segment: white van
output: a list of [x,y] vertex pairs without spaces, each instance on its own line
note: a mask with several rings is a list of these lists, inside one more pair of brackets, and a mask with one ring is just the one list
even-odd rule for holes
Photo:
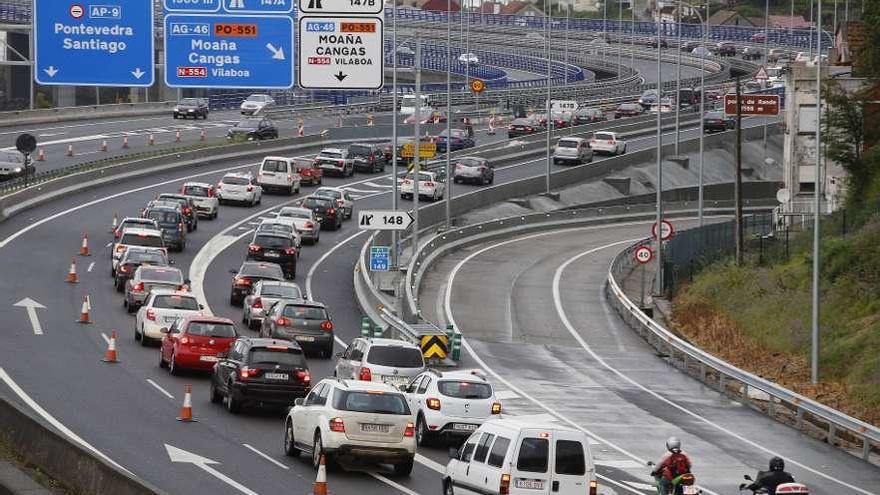
[[491,494],[526,495],[597,495],[598,486],[587,435],[580,431],[555,425],[520,421],[515,418],[489,420],[480,426],[458,450],[450,449],[450,458],[443,479],[443,493],[461,495]]
[[[404,94],[401,99],[400,108],[400,115],[407,116],[415,114],[417,105],[415,96],[414,94]],[[428,95],[420,95],[421,105],[418,105],[420,107],[419,114],[427,116],[432,114],[434,110],[429,103]]]
[[279,190],[289,195],[299,192],[300,188],[301,177],[296,171],[296,166],[293,158],[288,158],[273,156],[269,156],[264,158],[258,171],[257,182],[264,191],[275,190]]

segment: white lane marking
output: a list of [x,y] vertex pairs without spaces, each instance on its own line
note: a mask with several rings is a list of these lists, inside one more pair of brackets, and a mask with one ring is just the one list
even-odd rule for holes
[[245,443],[246,444],[242,444],[244,447],[252,451],[263,458],[277,466],[285,470],[289,470],[290,468],[274,459],[273,458],[250,445]]
[[192,285],[191,290],[194,296],[205,306],[203,311],[208,315],[213,315],[204,290],[204,278],[208,268],[213,259],[226,249],[246,236],[251,234],[254,230],[248,230],[238,235],[230,235],[222,234],[214,237],[200,249],[196,256],[191,263],[189,272]]
[[367,190],[348,187],[342,187],[343,190],[355,193],[371,194],[376,193],[381,191],[373,190]]
[[213,460],[185,450],[172,446],[168,444],[164,444],[167,452],[172,463],[182,463],[191,464],[213,476],[246,495],[258,495],[257,493],[238,482],[227,476],[211,466],[221,464]]
[[156,389],[168,398],[173,400],[175,398],[172,394],[167,391],[157,383],[151,379],[147,378],[146,381]]
[[441,474],[445,474],[445,466],[431,459],[420,454],[416,453],[415,458],[416,461],[424,466]]
[[[379,184],[374,182],[368,181],[367,182],[363,182],[363,185],[376,188],[385,189],[393,187],[393,184]],[[388,176],[386,176],[382,178],[385,179],[389,179],[392,177]]]
[[644,483],[628,481],[624,481],[622,482],[634,488],[642,490],[654,490],[656,489],[654,485],[651,485]]
[[[83,127],[92,127],[96,125],[128,124],[134,122],[158,120],[167,120],[168,116],[162,116],[158,117],[142,118],[111,121],[101,121],[77,124],[49,127],[0,132],[0,135],[20,134],[25,132],[30,133],[38,133],[42,131],[48,131],[64,129],[71,129]],[[220,121],[225,122],[237,123],[239,121]]]
[[112,242],[108,242],[105,247],[109,248],[110,247],[111,247],[113,243]]
[[[62,132],[60,133],[42,133],[38,134],[38,137],[43,138],[54,137],[66,134],[67,133]],[[5,134],[7,133],[2,133]]]
[[308,271],[305,283],[305,289],[307,297],[312,298],[313,294],[311,287],[313,278],[319,266],[338,249],[359,236],[369,232],[365,230],[360,230],[341,241],[326,252],[311,266],[309,271]]
[[[39,146],[43,147],[51,145],[60,144],[69,144],[85,141],[97,140],[102,139],[107,139],[111,137],[105,134],[104,134],[97,134],[91,135],[78,137],[68,138],[51,141],[40,142]],[[2,150],[14,150],[16,147],[7,147]]]
[[111,344],[110,343],[110,339],[106,334],[102,332],[101,335],[107,345]]
[[92,262],[88,265],[87,272],[92,272],[93,269],[95,265],[95,262]]
[[370,472],[369,475],[374,478],[381,482],[386,484],[408,495],[419,495],[419,493],[412,490],[404,486],[397,483],[382,475],[376,473]]
[[124,467],[117,463],[88,443],[69,429],[44,409],[37,403],[22,389],[18,385],[7,373],[1,366],[0,368],[0,379],[29,407],[42,417],[46,421],[58,430],[66,435],[71,439],[107,462],[132,476],[136,476]]
[[552,288],[553,301],[558,316],[568,331],[584,350],[598,363],[621,379],[684,414],[702,422],[750,446],[758,449],[772,456],[785,457],[788,462],[827,480],[864,494],[869,495],[873,493],[850,484],[842,480],[819,471],[795,460],[790,456],[772,450],[698,414],[665,397],[653,390],[637,382],[611,365],[595,352],[581,336],[568,318],[562,304],[560,287],[562,275],[566,268],[579,259],[610,247],[637,242],[640,238],[612,243],[585,251],[570,258],[558,267],[553,277]]
[[645,468],[645,466],[634,461],[629,459],[624,459],[620,460],[599,460],[595,461],[596,465],[619,469],[640,469]]

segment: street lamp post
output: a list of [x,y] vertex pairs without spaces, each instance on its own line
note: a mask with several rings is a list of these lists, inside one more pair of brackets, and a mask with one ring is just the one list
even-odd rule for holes
[[451,0],[447,0],[447,39],[446,43],[447,79],[447,86],[446,119],[447,123],[446,128],[447,136],[445,172],[445,179],[447,185],[445,195],[445,226],[447,230],[451,228],[451,207],[452,185],[453,181],[450,180],[451,166],[451,109],[451,8]]
[[545,0],[545,7],[546,17],[545,22],[546,26],[545,28],[547,64],[547,80],[546,84],[547,88],[546,97],[546,125],[547,129],[546,144],[546,161],[547,159],[545,185],[546,193],[550,194],[551,188],[551,141],[552,127],[551,104],[551,78],[552,74],[551,51],[551,33],[552,11],[552,0]]
[[[677,71],[676,94],[672,101],[675,105],[675,140],[674,149],[675,155],[679,155],[680,139],[680,117],[681,73],[682,54],[681,45],[682,13],[682,2],[679,2],[677,13],[677,45],[678,49],[677,60]],[[658,101],[658,112],[660,112],[662,106],[660,101]]]
[[[397,126],[398,110],[398,99],[397,76],[398,63],[397,44],[397,2],[395,1],[392,6],[392,91],[393,95],[392,100],[392,196],[392,210],[397,211],[399,207],[398,202],[398,185],[397,181],[398,173],[397,167],[398,161],[398,130]],[[392,231],[392,246],[391,261],[395,266],[399,266],[398,256],[400,251],[399,240],[400,237],[396,231]]]
[[657,269],[657,276],[656,280],[657,284],[656,293],[660,295],[663,291],[663,257],[662,224],[663,219],[662,198],[662,113],[660,110],[660,102],[662,98],[662,90],[663,86],[662,75],[661,14],[658,3],[657,11],[657,37],[656,41],[657,49],[657,99],[658,107],[656,125],[656,170],[657,174],[656,189],[656,209]]
[[817,27],[819,28],[816,47],[817,54],[816,69],[817,113],[816,128],[816,152],[814,196],[812,285],[811,344],[811,379],[813,384],[817,384],[819,379],[819,319],[820,315],[819,300],[820,241],[820,218],[821,198],[823,181],[821,179],[822,152],[821,141],[821,120],[822,110],[821,106],[822,58],[821,16],[822,12],[822,0],[817,0]]

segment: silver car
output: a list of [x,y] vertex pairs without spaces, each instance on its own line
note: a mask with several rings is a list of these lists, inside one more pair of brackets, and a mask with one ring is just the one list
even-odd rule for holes
[[317,220],[313,211],[307,208],[297,207],[284,207],[278,213],[276,218],[291,219],[293,222],[302,239],[314,245],[319,242],[321,223]]
[[559,139],[556,146],[552,157],[554,166],[561,163],[565,164],[570,163],[579,164],[591,162],[593,158],[593,152],[588,141],[582,138],[567,137]]
[[254,284],[252,291],[243,301],[242,322],[246,324],[251,330],[259,330],[267,309],[276,303],[279,299],[299,299],[304,297],[301,289],[296,283],[290,282],[265,280],[261,280]]
[[180,269],[168,267],[141,265],[126,283],[125,290],[124,305],[130,314],[136,312],[145,302],[151,290],[156,289],[184,290],[189,281],[184,279]]
[[355,338],[343,353],[338,354],[334,375],[340,378],[387,383],[395,387],[409,383],[412,379],[426,369],[424,359],[420,348],[413,344],[399,340],[379,338]]

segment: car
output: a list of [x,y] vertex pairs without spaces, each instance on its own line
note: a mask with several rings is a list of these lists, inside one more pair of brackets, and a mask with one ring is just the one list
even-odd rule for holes
[[426,368],[421,349],[416,345],[402,340],[379,338],[358,337],[352,340],[344,352],[337,354],[337,361],[334,368],[334,376],[346,379],[380,382],[386,383],[396,387],[407,384],[416,376],[423,372]]
[[650,89],[643,92],[637,102],[645,109],[649,108],[653,104],[658,100],[658,93],[656,89]]
[[657,113],[658,111],[661,113],[669,113],[673,112],[673,102],[672,98],[665,97],[658,103],[653,103],[650,108],[650,113]]
[[207,119],[209,112],[209,103],[207,98],[183,98],[173,107],[173,119],[185,118],[184,119],[191,117],[197,120],[200,116],[203,119]]
[[297,398],[305,397],[311,389],[311,376],[302,351],[296,343],[271,339],[247,338],[238,338],[231,345],[229,351],[218,355],[219,360],[212,369],[209,396],[212,403],[223,403],[231,414],[237,413],[247,404],[272,407],[290,407]]
[[243,300],[242,322],[250,329],[259,331],[267,310],[280,299],[300,299],[304,298],[304,294],[298,285],[293,282],[264,280],[256,282],[253,286],[251,291]]
[[380,383],[368,383],[331,378],[326,378],[315,384],[305,399],[296,399],[284,421],[283,448],[286,456],[297,457],[302,453],[311,456],[313,466],[318,469],[323,459],[332,465],[339,460],[373,461],[393,465],[394,475],[407,477],[412,471],[416,449],[414,425],[411,411],[403,394],[391,387]]
[[181,194],[191,199],[194,205],[196,214],[211,219],[216,219],[219,213],[219,200],[217,196],[215,187],[210,184],[198,182],[185,182],[181,188]]
[[257,117],[246,117],[227,130],[227,139],[261,140],[270,139],[276,139],[280,136],[278,129],[270,119]]
[[736,45],[730,42],[723,41],[716,44],[714,50],[715,55],[720,56],[736,56],[738,49]]
[[735,128],[735,120],[733,116],[728,116],[722,111],[710,111],[705,113],[703,120],[703,128],[706,133],[726,131]]
[[371,143],[352,143],[348,149],[348,154],[352,157],[355,169],[359,171],[367,171],[377,173],[385,172],[384,171],[388,161],[385,158],[383,151],[379,145]]
[[155,289],[183,290],[190,282],[183,277],[181,270],[167,266],[158,266],[142,265],[135,270],[131,278],[127,281],[125,286],[123,306],[127,309],[129,313],[133,313],[144,304],[150,292]]
[[[444,471],[442,483],[444,493],[507,493],[511,495],[549,494],[560,495],[598,494],[597,475],[590,448],[590,439],[583,431],[551,423],[542,423],[513,417],[486,421],[474,432],[458,450],[450,449],[450,459]],[[479,492],[473,492],[473,487],[481,487]]]
[[558,140],[553,152],[552,159],[554,165],[571,163],[580,164],[592,162],[593,158],[593,152],[588,141],[584,138],[566,137]]
[[[111,277],[115,278],[117,265],[125,251],[131,246],[136,246],[158,248],[167,253],[167,249],[165,245],[161,231],[156,228],[128,227],[121,231],[121,235],[113,244],[111,253]],[[150,219],[154,222],[156,220]]]
[[247,249],[247,260],[262,261],[276,263],[281,266],[285,278],[293,280],[296,276],[296,272],[298,252],[293,240],[288,234],[273,232],[256,232]]
[[[423,171],[418,173],[418,193],[420,199],[424,198],[432,201],[436,201],[443,198],[445,191],[445,181],[439,172],[433,172]],[[415,188],[414,186],[415,178],[413,172],[409,172],[403,179],[400,185],[400,194],[402,199],[412,199]]]
[[307,161],[296,161],[296,165],[295,172],[301,176],[301,184],[313,185],[321,185],[323,181],[323,170],[312,159]]
[[713,52],[707,48],[703,46],[699,46],[695,48],[689,53],[696,56],[703,58],[708,57],[713,55]]
[[124,230],[128,228],[143,228],[151,230],[160,230],[158,223],[154,219],[139,217],[124,217],[113,231],[114,236],[114,240],[119,240]]
[[162,193],[156,198],[160,200],[178,203],[180,206],[186,222],[187,233],[198,229],[198,218],[195,205],[192,199],[183,194],[171,193]]
[[314,159],[315,163],[326,173],[332,173],[342,177],[354,175],[354,161],[347,151],[339,148],[325,148]]
[[767,34],[764,32],[756,32],[750,37],[750,41],[756,43],[762,43],[766,41],[767,39]]
[[680,51],[687,53],[691,53],[694,49],[700,46],[701,46],[700,42],[694,41],[687,41],[689,42],[682,43],[680,46]]
[[418,113],[414,112],[411,114],[406,116],[402,121],[403,124],[414,124],[417,120],[421,124],[433,124],[444,123],[448,120],[445,112],[440,111],[428,108],[422,108]]
[[250,294],[254,284],[262,280],[279,281],[286,281],[282,267],[276,263],[249,261],[244,261],[238,270],[230,270],[234,275],[230,295],[230,305],[237,306],[241,306],[245,297]]
[[416,419],[416,441],[418,446],[427,445],[433,440],[442,437],[464,439],[472,434],[485,421],[499,416],[502,411],[502,405],[495,395],[493,387],[482,373],[475,370],[460,370],[443,372],[433,369],[429,369],[414,378],[409,384],[401,386]]
[[154,289],[149,292],[144,304],[137,310],[134,333],[134,339],[141,342],[142,346],[147,346],[151,340],[159,340],[163,338],[162,328],[171,326],[189,315],[201,314],[203,307],[198,301],[195,296],[188,292],[160,289]]
[[161,342],[159,356],[159,368],[167,368],[170,374],[175,375],[179,373],[181,369],[204,371],[212,370],[219,360],[219,356],[227,353],[238,334],[233,322],[227,318],[203,315],[189,315],[167,327],[162,327],[160,331],[164,334]]
[[534,117],[515,118],[508,126],[508,137],[511,138],[543,132],[547,130],[545,125],[541,123]]
[[615,155],[626,153],[627,144],[625,140],[621,139],[617,132],[607,132],[603,131],[594,133],[589,143],[594,153],[599,153]]
[[300,175],[296,172],[296,167],[293,159],[275,156],[264,157],[257,174],[257,182],[262,189],[268,192],[274,190],[289,195],[300,192],[301,179]]
[[346,219],[351,218],[353,215],[354,200],[351,196],[349,192],[340,188],[332,187],[322,187],[313,192],[313,196],[317,196],[330,198],[334,200],[337,206],[337,208],[343,210],[343,218]]
[[271,96],[264,94],[252,94],[243,101],[240,106],[240,112],[244,115],[254,115],[265,111],[275,106],[275,101]]
[[277,216],[273,218],[265,218],[260,222],[255,231],[257,233],[278,233],[289,237],[293,242],[294,247],[297,249],[297,256],[299,256],[299,252],[302,242],[302,237],[297,228],[293,219]]
[[343,218],[343,213],[338,209],[334,200],[330,198],[318,196],[308,196],[298,204],[302,207],[311,210],[314,214],[317,221],[320,225],[321,229],[337,230],[342,226]]
[[494,165],[485,158],[472,156],[470,157],[464,157],[456,159],[453,169],[453,183],[459,183],[470,182],[485,185],[494,183]]
[[[648,38],[648,39],[644,40],[643,45],[649,47],[654,48],[658,48],[658,37]],[[662,48],[668,48],[668,42],[664,39],[659,37],[659,46]]]
[[459,129],[451,128],[448,135],[446,129],[439,133],[436,139],[436,151],[439,153],[446,153],[447,141],[452,152],[474,147],[475,143],[474,139],[469,135],[467,129]]
[[308,208],[298,207],[283,207],[278,213],[276,218],[292,219],[297,230],[300,234],[302,239],[313,245],[319,243],[321,224],[317,219],[314,212]]
[[170,266],[173,262],[169,260],[166,252],[162,249],[136,246],[130,246],[123,254],[117,265],[114,281],[114,286],[118,292],[123,292],[127,282],[138,268],[143,265],[158,266]]
[[615,111],[614,116],[615,119],[623,118],[628,117],[635,117],[640,115],[643,113],[644,109],[641,104],[635,103],[622,103],[624,104],[619,104]]
[[564,128],[571,127],[573,120],[573,114],[569,112],[562,112],[558,113],[551,113],[553,128],[558,129]]
[[472,53],[464,53],[459,55],[457,59],[459,62],[467,64],[475,64],[479,63],[479,57]]
[[217,186],[217,193],[219,204],[227,204],[233,202],[246,204],[252,206],[261,203],[263,189],[249,172],[238,172],[236,173],[228,173],[223,176]]
[[797,63],[803,63],[805,64],[810,62],[811,61],[811,57],[810,53],[806,52],[797,52],[796,57],[795,55],[794,62]]
[[768,53],[768,62],[773,63],[777,63],[780,58],[791,58],[791,53],[788,49],[780,48],[771,48]]
[[14,178],[24,176],[26,170],[34,171],[32,164],[25,166],[23,155],[17,151],[0,150],[0,181],[4,181],[14,179]]
[[144,217],[156,220],[160,227],[161,231],[161,235],[165,245],[179,252],[185,249],[187,240],[185,218],[180,209],[164,206],[149,206],[144,213]]
[[755,47],[747,46],[742,48],[741,53],[743,60],[760,60],[763,56],[763,50],[757,48]]
[[330,315],[323,303],[306,299],[292,299],[284,298],[278,300],[266,310],[266,317],[261,321],[260,337],[295,341],[305,350],[313,350],[323,357],[328,358],[333,355],[334,337],[334,326]]
[[572,118],[572,125],[581,125],[599,122],[607,120],[605,112],[598,108],[594,107],[583,107],[585,108],[580,108],[573,113]]

